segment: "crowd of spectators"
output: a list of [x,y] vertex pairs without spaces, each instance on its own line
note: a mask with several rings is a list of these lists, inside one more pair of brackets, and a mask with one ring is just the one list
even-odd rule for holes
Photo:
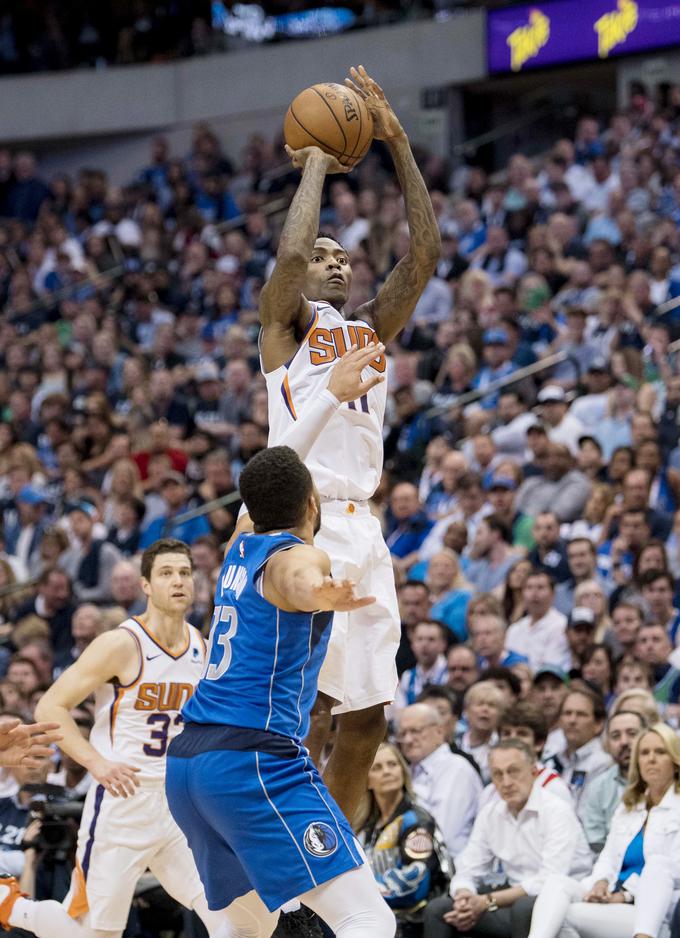
[[[441,863],[427,880],[441,889],[454,861],[456,905],[425,913],[425,938],[481,927],[496,913],[474,898],[501,864],[508,885],[502,908],[517,908],[512,935],[527,935],[531,900],[549,886],[552,906],[570,915],[587,888],[547,879],[552,872],[584,877],[591,854],[616,833],[619,853],[606,847],[608,885],[613,889],[646,796],[651,833],[663,806],[680,828],[675,794],[680,696],[680,425],[680,374],[673,344],[680,332],[680,89],[672,89],[667,108],[658,111],[642,93],[606,121],[584,115],[573,132],[534,162],[517,153],[496,175],[418,154],[442,232],[443,256],[405,331],[389,348],[385,474],[373,502],[392,552],[403,624],[398,697],[390,713],[396,747],[380,750],[381,765],[399,765],[398,793],[412,800],[415,825],[400,854],[408,868],[441,837]],[[267,441],[267,398],[258,363],[258,294],[273,265],[282,216],[270,207],[291,193],[298,175],[281,167],[281,147],[255,136],[235,161],[208,125],[198,125],[189,153],[173,153],[165,139],[154,139],[149,162],[128,185],[117,189],[98,169],[44,180],[31,153],[0,153],[0,707],[29,718],[43,688],[101,632],[144,608],[135,563],[140,550],[163,534],[190,543],[197,570],[197,600],[191,619],[202,628],[210,616],[214,581],[240,505],[235,493],[241,468]],[[320,221],[350,252],[354,273],[347,313],[369,298],[409,244],[402,199],[386,154],[377,146],[351,175],[330,178]],[[529,802],[555,825],[557,867],[546,864],[514,835]],[[403,935],[422,934],[422,896],[413,917],[409,874],[382,871],[386,896],[403,912]],[[375,782],[366,843],[378,848],[397,804]],[[6,777],[0,819],[18,844],[25,833],[14,809],[18,780]],[[673,763],[668,799],[647,770],[654,759]],[[643,884],[639,844],[627,860]],[[65,766],[73,788],[84,782]],[[435,818],[422,828],[422,810]]]

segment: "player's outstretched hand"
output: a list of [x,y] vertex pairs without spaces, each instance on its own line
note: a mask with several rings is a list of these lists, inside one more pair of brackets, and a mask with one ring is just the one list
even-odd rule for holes
[[341,164],[336,158],[325,152],[318,147],[313,146],[295,150],[286,144],[285,149],[287,154],[291,160],[294,168],[304,169],[307,162],[311,157],[320,157],[325,162],[325,174],[342,173],[349,173],[352,167]]
[[366,380],[362,380],[362,372],[373,360],[384,352],[384,345],[371,343],[367,347],[360,349],[353,345],[332,368],[328,385],[328,389],[341,403],[353,401],[368,393],[371,389],[384,380],[384,375],[375,373],[371,374]]
[[26,764],[31,764],[34,759],[49,757],[52,753],[51,745],[62,739],[59,724],[55,723],[37,723],[28,725],[22,724],[18,719],[6,722],[0,726],[0,765],[6,767],[14,767]]
[[403,128],[387,100],[384,92],[380,85],[368,75],[364,67],[361,64],[358,68],[350,67],[351,78],[345,79],[345,84],[362,97],[373,119],[375,139],[386,140],[400,136],[404,134]]
[[355,593],[355,585],[353,581],[347,579],[343,580],[335,580],[331,577],[325,577],[323,583],[314,589],[314,594],[318,601],[318,609],[326,611],[352,611],[369,605],[375,602],[374,596],[358,598]]
[[109,793],[115,797],[121,796],[125,798],[134,795],[139,785],[137,774],[141,769],[124,763],[117,763],[101,758],[96,764],[90,767],[90,773]]

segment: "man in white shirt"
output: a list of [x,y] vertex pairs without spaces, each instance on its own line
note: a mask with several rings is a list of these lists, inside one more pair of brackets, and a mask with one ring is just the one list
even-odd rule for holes
[[536,671],[543,665],[554,665],[566,671],[571,667],[571,658],[566,635],[566,617],[553,607],[554,587],[551,577],[544,571],[534,570],[527,576],[523,590],[523,596],[527,615],[508,628],[506,639],[506,648],[527,658],[532,671]]
[[[472,935],[481,938],[526,938],[529,932],[533,903],[546,878],[553,873],[569,870],[572,875],[583,875],[591,870],[592,858],[582,830],[572,807],[545,789],[535,778],[534,752],[519,739],[507,739],[498,743],[491,751],[490,761],[492,780],[501,798],[490,800],[479,813],[468,844],[456,861],[456,872],[450,884],[450,896],[434,900],[426,909],[424,923],[424,938],[456,938],[460,935]],[[506,885],[484,894],[484,881],[490,878],[500,862],[507,880]]]
[[578,451],[578,441],[585,431],[583,424],[569,412],[569,407],[564,389],[558,385],[548,385],[539,391],[537,398],[537,403],[540,407],[541,418],[548,426],[548,435],[551,441],[566,445],[575,456]]
[[593,782],[612,765],[612,759],[604,750],[600,738],[606,717],[606,711],[603,699],[597,694],[583,686],[570,691],[563,700],[560,712],[560,724],[566,740],[566,748],[553,757],[551,762],[570,789],[577,811],[582,800],[587,798]]
[[413,786],[418,803],[432,814],[440,830],[448,853],[454,858],[462,851],[466,844],[476,815],[478,802],[482,789],[481,778],[466,759],[452,753],[445,739],[445,731],[442,718],[433,707],[421,703],[407,707],[400,715],[397,738],[404,756],[411,763]]
[[398,711],[414,703],[426,684],[445,685],[448,675],[448,668],[445,654],[448,642],[448,628],[438,621],[423,620],[414,627],[410,639],[411,648],[416,660],[416,666],[405,671],[401,677],[393,705],[394,711]]

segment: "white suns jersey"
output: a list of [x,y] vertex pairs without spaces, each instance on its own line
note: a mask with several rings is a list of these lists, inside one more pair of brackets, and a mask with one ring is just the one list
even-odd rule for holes
[[180,732],[182,725],[180,710],[192,694],[204,670],[206,645],[198,630],[186,623],[186,646],[183,652],[172,654],[153,637],[140,620],[130,617],[118,626],[130,632],[136,640],[140,662],[139,673],[133,682],[125,686],[115,683],[103,685],[95,691],[95,720],[89,741],[105,758],[134,765],[140,768],[139,781],[164,781],[167,749],[172,738]]
[[[359,400],[342,404],[332,416],[312,447],[305,461],[322,496],[328,499],[351,500],[366,500],[374,494],[381,477],[383,461],[383,426],[387,395],[386,381],[373,388]],[[284,435],[295,420],[304,419],[305,406],[327,387],[330,369],[352,345],[363,347],[379,340],[375,332],[366,322],[345,320],[341,313],[325,302],[311,303],[312,315],[297,353],[288,363],[265,375],[268,391],[269,431],[269,446],[285,442]],[[385,355],[378,355],[368,367],[382,374],[387,370]]]

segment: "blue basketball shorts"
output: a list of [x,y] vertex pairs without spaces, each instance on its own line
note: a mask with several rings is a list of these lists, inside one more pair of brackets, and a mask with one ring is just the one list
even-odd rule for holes
[[171,812],[188,840],[204,887],[209,908],[215,911],[226,908],[232,901],[254,889],[270,911],[275,911],[288,901],[341,874],[362,865],[364,858],[348,823],[336,805],[305,749],[299,747],[293,758],[261,751],[219,750],[203,752],[188,758],[169,755],[167,760],[166,793]]

